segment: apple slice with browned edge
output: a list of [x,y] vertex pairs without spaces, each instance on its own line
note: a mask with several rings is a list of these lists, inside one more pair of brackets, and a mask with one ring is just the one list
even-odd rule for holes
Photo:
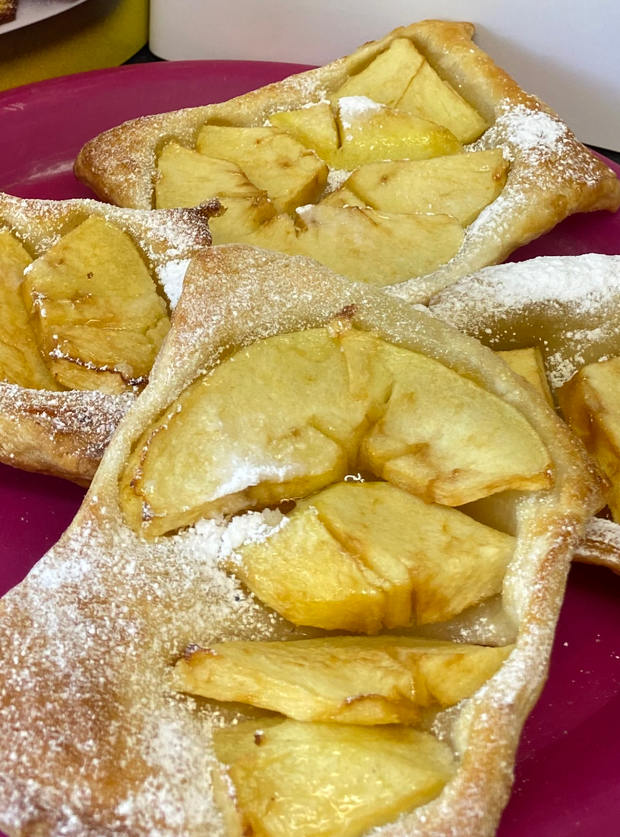
[[166,303],[159,294],[142,257],[129,235],[113,223],[97,215],[91,215],[68,233],[27,268],[22,286],[23,297],[44,359],[58,384],[71,389],[92,389],[115,393],[144,385],[169,325]]
[[59,386],[44,362],[30,326],[28,315],[20,291],[25,269],[31,264],[32,260],[25,248],[12,234],[5,230],[0,232],[0,379],[26,388],[57,390]]
[[493,675],[512,650],[511,646],[497,648],[391,635],[375,637],[334,636],[284,642],[230,641],[191,650],[175,667],[175,687],[180,691],[220,701],[236,701],[278,712],[299,721],[351,723],[365,725],[401,723],[419,724],[425,710],[436,710],[453,705],[470,696]]
[[293,137],[272,127],[246,127],[205,125],[198,134],[196,146],[197,151],[211,157],[224,159],[237,165],[254,185],[268,194],[278,212],[292,212],[298,205],[317,201],[326,184],[328,167],[316,154]]
[[371,634],[386,629],[445,621],[471,606],[501,591],[503,578],[514,549],[514,538],[477,522],[458,510],[428,503],[387,483],[368,482],[364,483],[343,482],[301,501],[269,538],[242,546],[229,566],[258,598],[294,624]]

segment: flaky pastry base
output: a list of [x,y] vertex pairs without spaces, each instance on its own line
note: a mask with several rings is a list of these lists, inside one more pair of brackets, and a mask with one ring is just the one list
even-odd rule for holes
[[[128,835],[216,835],[226,833],[210,775],[215,765],[210,732],[235,714],[173,693],[170,684],[171,667],[189,643],[234,638],[257,639],[298,637],[306,634],[260,604],[219,568],[217,558],[227,529],[224,522],[205,521],[177,534],[146,542],[125,525],[119,503],[119,478],[132,448],[146,427],[163,412],[195,377],[216,364],[223,353],[270,335],[325,324],[340,315],[390,341],[433,357],[509,402],[529,420],[549,449],[555,476],[554,488],[531,493],[519,506],[516,552],[505,576],[502,613],[517,647],[502,668],[477,693],[443,718],[444,733],[458,756],[458,770],[438,798],[372,833],[387,835],[458,835],[476,837],[493,833],[510,791],[515,751],[522,724],[542,688],[571,554],[586,521],[601,502],[599,482],[579,446],[559,420],[490,350],[426,314],[371,288],[339,279],[310,260],[232,245],[207,249],[190,264],[182,296],[148,384],[118,428],[76,518],[59,541],[0,605],[0,762],[0,827],[10,835]],[[489,639],[491,617],[466,615],[443,627],[444,636],[469,641]]]
[[223,125],[261,126],[273,111],[293,109],[328,97],[352,74],[362,69],[396,38],[409,37],[443,79],[447,80],[492,125],[470,149],[501,148],[512,165],[502,194],[467,228],[460,251],[445,265],[429,275],[396,284],[392,293],[414,302],[423,302],[433,293],[480,267],[503,261],[513,250],[546,232],[572,213],[605,209],[614,211],[620,204],[620,183],[612,170],[580,143],[556,114],[538,98],[525,92],[472,41],[474,27],[468,23],[428,20],[398,28],[385,37],[362,46],[352,54],[320,68],[289,77],[223,103],[191,108],[129,121],[92,139],[81,149],[75,164],[75,174],[100,197],[122,206],[145,208],[153,207],[157,157],[163,143],[172,139],[193,148],[199,128],[207,122]]
[[[133,400],[134,394],[113,395],[101,392],[76,390],[52,391],[26,388],[12,383],[0,382],[0,462],[23,469],[63,477],[82,484],[90,482],[113,431]],[[185,260],[211,243],[208,220],[215,208],[208,205],[191,209],[178,209],[149,212],[121,209],[92,200],[74,199],[61,201],[24,199],[0,193],[0,230],[7,230],[17,238],[33,258],[39,257],[64,235],[91,215],[99,215],[115,223],[132,237],[154,278],[170,263]],[[165,296],[165,286],[160,290]]]

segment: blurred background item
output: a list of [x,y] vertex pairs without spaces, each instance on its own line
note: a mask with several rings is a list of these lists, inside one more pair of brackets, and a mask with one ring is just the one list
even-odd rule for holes
[[123,63],[148,42],[149,0],[0,0],[0,91],[20,85],[72,73],[115,66]]

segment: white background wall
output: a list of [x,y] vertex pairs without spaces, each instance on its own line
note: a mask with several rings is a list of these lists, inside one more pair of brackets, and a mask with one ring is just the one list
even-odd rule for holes
[[336,0],[180,0],[151,0],[151,50],[166,59],[256,59],[322,64],[347,53],[365,41],[378,38],[395,27],[429,17],[472,21],[476,26],[476,42],[525,89],[540,96],[558,112],[584,142],[620,151],[620,0],[513,0],[509,3],[496,0]]

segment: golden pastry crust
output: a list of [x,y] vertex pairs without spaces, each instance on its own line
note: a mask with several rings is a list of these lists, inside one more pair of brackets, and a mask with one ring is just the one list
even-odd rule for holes
[[471,24],[429,20],[398,28],[382,39],[364,45],[350,55],[320,68],[291,77],[223,103],[193,108],[134,120],[105,132],[87,143],[79,153],[75,166],[77,176],[103,198],[123,206],[152,207],[157,157],[164,141],[172,139],[193,148],[199,128],[207,122],[223,125],[260,126],[273,111],[293,109],[326,98],[353,73],[362,69],[397,38],[409,38],[432,65],[492,125],[470,149],[501,148],[511,165],[507,183],[499,197],[466,229],[463,243],[453,259],[431,274],[399,283],[392,292],[410,301],[424,302],[430,295],[468,273],[506,258],[509,253],[552,228],[569,214],[602,209],[615,210],[620,204],[620,183],[612,171],[576,139],[569,129],[547,105],[524,91],[472,41],[474,28]]
[[[517,546],[505,579],[502,612],[517,647],[497,674],[471,699],[443,718],[444,732],[459,758],[458,770],[439,797],[375,832],[387,835],[492,835],[508,797],[519,731],[542,686],[571,553],[586,520],[600,503],[599,484],[581,449],[554,415],[487,349],[425,313],[362,285],[341,281],[310,260],[232,245],[208,249],[192,263],[171,331],[154,366],[149,383],[111,442],[80,511],[62,539],[0,604],[0,647],[4,662],[0,678],[0,827],[12,836],[36,834],[215,835],[225,832],[210,776],[214,763],[210,731],[232,717],[229,712],[173,694],[170,677],[173,662],[195,640],[288,638],[305,634],[249,596],[218,564],[226,528],[220,521],[203,521],[177,534],[145,542],[122,522],[118,481],[133,445],[191,381],[218,362],[223,353],[270,335],[326,324],[338,316],[351,318],[355,326],[434,358],[511,403],[531,423],[549,449],[555,477],[553,489],[534,493],[520,504]],[[443,628],[446,638],[480,642],[490,638],[488,616],[458,619]]]
[[[132,394],[115,395],[96,391],[31,389],[14,383],[0,382],[0,461],[18,468],[61,476],[85,485],[91,479],[111,434],[133,399]],[[0,193],[0,232],[7,231],[18,240],[33,259],[41,256],[65,234],[91,216],[100,216],[114,223],[131,237],[154,279],[161,281],[168,266],[183,261],[211,243],[207,220],[215,208],[207,205],[193,209],[146,212],[120,209],[91,200],[76,199],[60,201],[24,199]],[[167,292],[163,281],[162,296]]]

